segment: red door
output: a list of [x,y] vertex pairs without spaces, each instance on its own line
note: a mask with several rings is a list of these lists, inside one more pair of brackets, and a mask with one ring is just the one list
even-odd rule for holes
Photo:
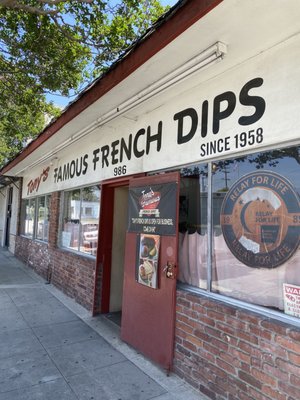
[[[169,173],[165,174],[131,179],[129,191],[133,190],[152,201],[150,216],[144,214],[149,211],[141,210],[139,220],[141,224],[133,233],[130,224],[130,209],[129,212],[129,227],[126,237],[122,314],[121,335],[122,340],[133,346],[143,354],[167,370],[171,369],[173,357],[176,291],[178,229],[177,224],[178,210],[179,173]],[[145,250],[142,241],[146,239],[153,241],[153,237],[159,245],[155,262],[150,261],[155,267],[155,272],[151,276],[155,277],[155,283],[149,283],[141,272],[141,262],[145,262],[144,256],[151,252],[150,246]],[[172,218],[164,218],[163,212],[160,208],[164,202],[164,208],[174,209]],[[173,188],[166,194],[162,194],[160,188]],[[173,232],[168,231],[168,227],[162,227],[164,223],[169,224]],[[150,217],[150,224],[146,221]],[[143,208],[139,203],[138,207]],[[146,201],[144,205],[150,203]]]

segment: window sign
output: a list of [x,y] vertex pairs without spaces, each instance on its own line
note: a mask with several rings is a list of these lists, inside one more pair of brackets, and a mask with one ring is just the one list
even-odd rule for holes
[[243,263],[251,267],[264,268],[274,268],[282,264],[289,259],[298,248],[300,241],[300,209],[298,196],[291,183],[283,176],[270,171],[262,171],[248,174],[239,179],[228,192],[223,203],[221,213],[221,225],[226,243],[231,252]]
[[138,233],[150,233],[162,235],[175,235],[176,231],[176,183],[166,183],[168,184],[163,184],[141,187],[133,187],[129,189],[129,224],[128,231]]
[[289,284],[283,284],[284,298],[284,307],[285,313],[296,317],[300,318],[300,286],[293,285]]

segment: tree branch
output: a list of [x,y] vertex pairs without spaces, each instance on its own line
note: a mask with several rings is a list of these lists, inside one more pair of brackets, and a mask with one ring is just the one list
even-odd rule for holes
[[[38,15],[55,15],[59,14],[59,10],[47,8],[47,9],[42,8],[42,5],[47,5],[51,7],[61,4],[66,3],[70,0],[37,0],[41,5],[41,9],[40,7],[36,7],[21,3],[16,0],[0,0],[0,7],[21,10],[30,13]],[[77,0],[81,3],[85,3],[88,4],[92,2],[92,0]]]

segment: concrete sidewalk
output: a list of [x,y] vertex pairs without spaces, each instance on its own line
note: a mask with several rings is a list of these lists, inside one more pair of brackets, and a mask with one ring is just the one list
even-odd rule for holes
[[119,339],[119,327],[103,316],[92,318],[86,310],[51,285],[46,285],[44,281],[7,251],[0,248],[0,400],[145,400],[151,399],[162,400],[199,400],[204,398],[175,375],[167,377],[165,373]]

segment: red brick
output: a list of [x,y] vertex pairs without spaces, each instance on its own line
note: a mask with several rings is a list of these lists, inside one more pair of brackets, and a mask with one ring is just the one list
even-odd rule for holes
[[236,357],[235,357],[228,352],[220,352],[220,358],[225,361],[231,365],[235,367],[239,367],[240,363],[240,360]]
[[218,321],[216,324],[216,328],[225,333],[231,336],[234,336],[236,332],[236,330],[232,327],[231,326]]
[[234,375],[236,372],[235,367],[219,358],[217,358],[216,361],[217,366],[224,370],[229,374],[230,374]]
[[[46,279],[48,279],[51,270],[51,282],[65,293],[76,300],[80,304],[89,310],[92,310],[93,297],[94,291],[95,260],[87,259],[56,248],[56,241],[49,244],[35,241],[19,236],[16,239],[16,256],[32,268],[40,275]],[[52,231],[56,223],[56,217],[53,209],[50,218],[50,233],[52,232],[51,241],[55,236]]]
[[258,370],[259,369],[253,368],[252,368],[251,372],[252,376],[270,386],[276,386],[277,380],[273,377],[270,375]]
[[191,307],[191,303],[183,298],[182,297],[178,297],[180,298],[177,298],[177,304],[178,304],[184,307],[185,308],[189,308]]
[[198,355],[203,358],[209,362],[210,362],[214,364],[215,362],[215,358],[216,358],[214,354],[212,354],[205,349],[206,348],[200,347],[198,349]]
[[202,316],[199,316],[199,321],[203,324],[208,325],[213,327],[215,326],[215,322],[214,319],[208,317],[204,315],[200,315]]
[[258,340],[257,336],[248,333],[243,331],[237,331],[236,336],[241,339],[248,342],[256,345],[258,344]]
[[249,322],[247,323],[252,324],[255,326],[257,326],[260,320],[259,317],[253,314],[250,314],[248,311],[244,310],[238,310],[237,313],[237,318],[244,321],[245,322]]
[[245,382],[258,389],[260,389],[262,388],[262,384],[260,381],[249,374],[244,372],[245,371],[239,371],[238,374],[239,378]]
[[277,334],[286,335],[288,329],[286,325],[281,323],[278,321],[266,320],[262,320],[260,324],[260,325],[266,329]]
[[205,327],[205,332],[209,335],[219,339],[223,338],[222,337],[222,332],[216,329],[209,327]]
[[198,313],[202,315],[206,314],[206,308],[204,307],[200,304],[194,303],[193,305],[193,309]]
[[230,347],[229,350],[229,351],[233,356],[234,357],[246,363],[250,364],[251,357],[250,356],[250,355],[243,352],[238,349]]
[[237,377],[228,376],[227,378],[230,383],[239,389],[239,391],[246,392],[248,386],[242,381],[236,378]]
[[195,329],[193,333],[196,337],[200,339],[204,342],[210,342],[211,340],[210,336],[206,333],[199,330],[200,329]]
[[300,354],[298,353],[299,354],[292,353],[288,353],[288,357],[289,361],[296,365],[300,365]]
[[197,346],[189,341],[185,340],[183,340],[182,346],[192,352],[197,352]]
[[278,385],[279,390],[280,390],[285,393],[289,396],[296,400],[300,399],[300,389],[299,387],[295,387],[288,384],[284,382],[279,382]]
[[219,350],[228,351],[229,346],[228,345],[228,344],[223,342],[217,339],[213,338],[211,340],[211,344],[217,347]]
[[177,316],[177,320],[181,321],[187,325],[190,325],[191,323],[190,319],[186,316],[182,314],[178,314]]
[[251,366],[247,363],[241,362],[240,366],[240,370],[241,370],[249,374],[251,374]]
[[217,385],[225,392],[232,395],[233,396],[237,396],[238,390],[236,385],[229,382],[229,380],[227,379],[217,377],[216,382]]
[[[300,366],[298,366],[291,364],[291,363],[281,359],[276,359],[276,364],[281,370],[285,372],[295,374],[293,375],[299,376],[300,374]],[[300,395],[299,398],[300,400]]]
[[220,352],[218,348],[209,344],[209,343],[204,342],[203,344],[203,348],[208,352],[214,355],[219,356]]
[[264,385],[262,389],[262,392],[266,394],[268,396],[273,400],[286,400],[287,398],[287,396],[281,392],[277,390],[275,390],[269,386]]
[[199,381],[204,382],[215,382],[215,376],[212,375],[209,370],[205,369],[206,368],[202,368],[198,370],[192,370],[191,374],[193,378]]
[[225,314],[218,312],[217,312],[214,310],[208,310],[207,312],[207,316],[215,320],[222,321],[226,320],[225,319]]
[[208,397],[213,400],[216,400],[216,396],[215,392],[209,389],[203,385],[200,385],[200,389],[201,393],[202,393]]
[[293,351],[296,353],[300,353],[300,343],[298,343],[293,340],[292,339],[281,336],[276,336],[275,341],[279,344],[286,349],[288,349]]
[[295,328],[288,330],[288,336],[292,338],[294,340],[298,342],[300,342],[300,330]]
[[262,352],[267,352],[272,354],[276,354],[277,356],[282,358],[285,359],[287,358],[287,350],[282,347],[277,345],[276,343],[263,340],[262,339],[259,343],[260,348]]
[[189,342],[194,344],[198,349],[198,347],[202,347],[203,343],[203,341],[196,337],[192,335],[187,335],[185,339]]
[[271,397],[264,395],[261,391],[257,391],[256,389],[250,387],[249,390],[249,394],[251,395],[251,399],[256,400],[274,400],[269,398]]
[[251,355],[253,351],[253,345],[252,347],[249,343],[242,341],[239,342],[239,347],[243,352]]
[[239,400],[253,400],[253,397],[245,393],[241,392],[239,392]]
[[236,329],[239,329],[241,331],[246,331],[247,329],[247,323],[244,322],[244,321],[234,318],[233,318],[230,316],[226,316],[226,320],[227,324],[231,326]]
[[251,325],[249,328],[249,332],[252,334],[258,336],[256,337],[261,337],[267,340],[272,340],[272,336],[273,336],[272,332],[269,331],[265,329],[261,329],[256,326]]
[[177,318],[176,321],[176,328],[180,331],[186,333],[184,334],[188,333],[189,334],[193,332],[193,327],[191,327],[191,326],[184,323]]

